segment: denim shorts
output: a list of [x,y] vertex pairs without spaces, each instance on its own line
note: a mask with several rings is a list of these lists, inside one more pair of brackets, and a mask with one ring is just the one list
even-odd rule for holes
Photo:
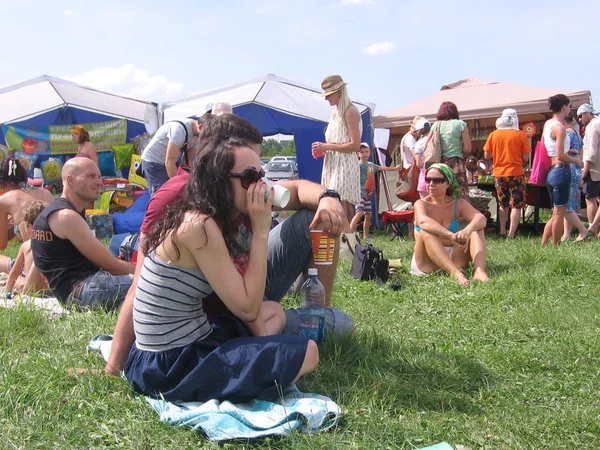
[[83,286],[75,288],[73,293],[69,296],[68,303],[78,308],[85,310],[105,310],[107,311],[119,308],[123,302],[133,280],[133,275],[113,275],[105,271],[101,270],[95,274],[82,281]]
[[551,202],[553,207],[565,207],[568,205],[571,188],[571,170],[569,164],[559,163],[551,167],[547,175],[546,184],[549,194]]

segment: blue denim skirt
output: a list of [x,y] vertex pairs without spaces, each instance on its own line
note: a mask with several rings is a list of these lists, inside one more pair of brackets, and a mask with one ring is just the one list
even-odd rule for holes
[[550,167],[550,169],[547,175],[546,184],[552,205],[552,207],[564,207],[568,205],[571,189],[571,172],[570,165],[565,163],[559,163]]
[[157,352],[141,350],[134,345],[130,352],[124,368],[124,373],[136,392],[156,398],[162,397],[170,401],[196,401],[203,402],[213,399],[242,403],[254,399],[274,401],[280,398],[281,391],[295,379],[304,361],[308,342],[308,337],[279,335],[262,337],[252,337],[243,322],[229,312],[211,319],[213,332],[205,339],[180,348]]

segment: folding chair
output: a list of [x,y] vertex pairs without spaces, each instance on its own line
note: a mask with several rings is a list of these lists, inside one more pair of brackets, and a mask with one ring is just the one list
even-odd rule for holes
[[383,223],[387,228],[392,230],[394,234],[392,240],[396,238],[403,238],[404,233],[408,231],[408,224],[413,222],[414,216],[414,212],[411,210],[406,210],[402,211],[385,211],[381,212],[382,220]]

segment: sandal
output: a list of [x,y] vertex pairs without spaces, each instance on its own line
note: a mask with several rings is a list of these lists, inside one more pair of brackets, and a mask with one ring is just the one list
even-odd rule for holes
[[582,239],[576,239],[575,242],[581,242],[590,240],[593,236],[595,234],[591,231],[589,229],[586,233],[585,237]]

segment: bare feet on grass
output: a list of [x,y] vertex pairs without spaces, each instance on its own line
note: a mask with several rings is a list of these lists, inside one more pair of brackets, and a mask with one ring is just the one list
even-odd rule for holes
[[457,269],[455,273],[451,275],[462,287],[464,287],[468,286],[469,282],[468,280],[461,271]]
[[480,268],[475,268],[474,273],[473,279],[477,281],[484,282],[490,281],[488,275],[485,270]]

